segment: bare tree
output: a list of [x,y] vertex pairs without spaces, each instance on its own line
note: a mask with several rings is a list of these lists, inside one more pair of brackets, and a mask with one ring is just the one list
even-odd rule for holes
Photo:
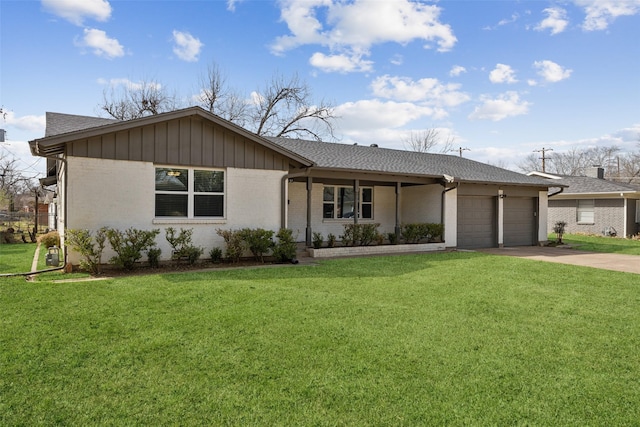
[[206,73],[199,77],[200,91],[196,98],[200,106],[210,112],[215,114],[240,126],[245,126],[247,121],[248,105],[244,98],[235,90],[228,86],[226,76],[214,61],[208,67]]
[[107,90],[103,91],[103,101],[99,106],[100,110],[104,111],[112,117],[121,120],[129,120],[151,115],[155,115],[164,112],[175,110],[177,106],[176,96],[169,94],[165,88],[158,82],[144,80],[138,84],[131,83]]
[[6,208],[10,211],[14,210],[14,206],[13,206],[16,196],[29,190],[33,185],[30,179],[24,177],[17,167],[17,160],[8,156],[0,157],[0,206]]
[[258,91],[253,94],[253,102],[250,115],[255,133],[259,135],[282,137],[309,137],[320,142],[324,134],[334,139],[333,121],[336,117],[333,106],[323,100],[317,105],[313,105],[311,99],[311,91],[307,84],[299,80],[298,76],[294,74],[289,80],[276,74],[263,92]]
[[436,151],[442,153],[446,153],[452,151],[455,138],[450,135],[445,138],[442,136],[440,130],[435,128],[429,128],[421,131],[412,131],[407,138],[404,139],[405,148],[409,150],[423,153]]

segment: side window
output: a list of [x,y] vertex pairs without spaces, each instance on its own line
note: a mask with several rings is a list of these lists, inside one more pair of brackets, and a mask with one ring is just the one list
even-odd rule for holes
[[225,198],[224,171],[216,170],[199,170],[179,168],[157,167],[155,174],[155,217],[181,217],[185,218],[206,217],[224,217],[224,202]]
[[577,211],[577,223],[586,223],[591,224],[595,223],[595,204],[593,199],[586,199],[582,200],[578,200]]

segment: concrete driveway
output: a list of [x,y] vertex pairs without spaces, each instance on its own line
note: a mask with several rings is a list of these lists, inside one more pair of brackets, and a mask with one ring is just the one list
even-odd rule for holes
[[570,248],[552,247],[524,246],[520,247],[496,248],[482,249],[477,251],[497,255],[512,256],[542,261],[590,267],[609,270],[640,274],[640,256],[606,253],[598,253],[582,251]]

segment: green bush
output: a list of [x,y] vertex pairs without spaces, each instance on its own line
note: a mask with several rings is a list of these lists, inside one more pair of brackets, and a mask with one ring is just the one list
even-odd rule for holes
[[172,259],[178,261],[185,258],[191,265],[195,264],[204,251],[203,248],[197,247],[192,244],[193,229],[186,229],[180,228],[180,232],[176,235],[176,230],[172,227],[167,227],[165,230],[165,238],[172,247]]
[[333,248],[335,245],[336,241],[336,237],[334,234],[330,233],[327,236],[327,245],[329,248]]
[[256,261],[264,262],[264,255],[268,253],[273,246],[273,239],[274,231],[260,228],[255,229],[245,228],[239,232],[242,239],[253,255]]
[[225,258],[229,261],[235,263],[239,261],[243,253],[244,249],[242,236],[238,230],[229,230],[217,229],[216,233],[224,239],[226,248],[225,249]]
[[151,249],[155,246],[155,238],[159,233],[160,229],[146,230],[142,230],[130,228],[124,231],[113,229],[106,229],[106,236],[111,246],[117,255],[111,258],[110,262],[118,266],[127,270],[132,270],[137,262],[142,258],[142,252]]
[[222,259],[223,254],[222,249],[218,248],[219,247],[215,247],[210,250],[209,255],[212,262],[217,263]]
[[81,268],[87,271],[93,275],[99,274],[101,267],[101,259],[105,244],[107,227],[102,227],[96,232],[95,239],[89,230],[85,229],[69,229],[66,233],[66,242],[74,251],[79,253],[82,257],[79,263]]
[[323,237],[322,233],[318,232],[313,232],[313,234],[312,243],[314,248],[317,249],[321,248],[323,243]]
[[161,253],[162,252],[160,248],[152,248],[147,251],[148,260],[150,267],[155,268],[159,267],[159,260]]
[[437,241],[441,241],[444,230],[443,224],[435,223],[410,223],[402,225],[402,235],[407,243],[419,243],[425,240],[428,242]]
[[345,246],[369,246],[372,242],[377,241],[379,223],[374,223],[372,224],[344,224],[344,230],[343,235],[340,236]]
[[58,232],[56,231],[51,231],[39,237],[39,241],[41,245],[47,248],[54,246],[60,247],[60,237]]
[[285,228],[281,228],[276,235],[277,241],[273,248],[273,255],[278,262],[285,262],[290,261],[295,259],[297,249],[297,245],[293,236],[293,231],[289,229]]

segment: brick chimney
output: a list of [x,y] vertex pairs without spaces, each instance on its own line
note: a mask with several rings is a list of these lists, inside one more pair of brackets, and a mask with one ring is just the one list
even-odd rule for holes
[[590,168],[586,169],[586,176],[588,177],[600,179],[604,179],[604,168],[601,167],[596,165]]

